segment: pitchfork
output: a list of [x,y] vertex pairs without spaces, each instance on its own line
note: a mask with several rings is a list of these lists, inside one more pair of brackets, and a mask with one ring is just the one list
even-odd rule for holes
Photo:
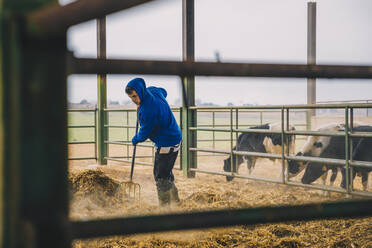
[[[141,186],[137,183],[132,182],[134,168],[136,151],[136,145],[134,145],[133,150],[133,154],[132,159],[130,176],[130,180],[126,182],[123,182],[120,184],[122,192],[124,192],[124,196],[127,196],[129,201],[136,202],[140,203],[140,196]],[[138,125],[139,127],[138,120],[138,116],[137,118],[135,134],[137,134],[138,130]],[[138,113],[138,108],[137,110],[137,115]]]

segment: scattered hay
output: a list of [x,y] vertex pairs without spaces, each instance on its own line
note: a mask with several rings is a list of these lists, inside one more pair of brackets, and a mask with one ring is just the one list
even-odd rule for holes
[[[137,247],[152,247],[156,248],[165,247],[180,247],[189,248],[208,247],[212,248],[227,247],[283,248],[312,247],[317,248],[372,247],[372,218],[363,218],[359,219],[347,219],[325,220],[271,224],[252,225],[224,228],[217,228],[205,230],[195,230],[187,232],[171,232],[143,235],[121,236],[83,240],[74,240],[73,248],[98,247],[112,248]],[[267,205],[296,204],[306,202],[342,200],[342,195],[335,195],[331,198],[326,199],[320,194],[310,192],[300,188],[289,188],[284,186],[260,183],[239,184],[234,182],[229,184],[219,181],[204,179],[200,181],[186,179],[182,185],[182,178],[178,177],[177,185],[180,190],[181,202],[180,206],[171,211],[184,212],[198,210],[226,208],[255,207]],[[85,171],[72,177],[71,186],[74,191],[74,201],[71,205],[72,218],[81,219],[92,217],[109,217],[115,215],[131,215],[135,213],[143,215],[161,213],[165,213],[169,211],[143,203],[139,205],[127,205],[114,196],[119,183],[106,176],[103,172],[99,171]],[[93,203],[96,199],[91,197],[94,193],[99,191],[106,192],[104,202],[98,201]],[[115,203],[109,203],[111,198]],[[75,201],[81,196],[80,201]]]
[[349,238],[345,238],[334,242],[333,243],[330,247],[333,248],[347,248],[352,247],[354,246]]
[[304,244],[299,241],[298,239],[290,238],[284,238],[286,239],[281,239],[278,243],[273,246],[273,248],[299,248],[304,247]]
[[117,191],[120,184],[104,174],[102,171],[96,170],[86,170],[76,174],[71,174],[69,178],[69,184],[73,193],[73,200],[82,199],[89,200],[98,205],[104,207],[113,204],[123,203],[123,199],[119,199],[117,196]]
[[271,225],[273,226],[269,226],[268,230],[277,237],[279,238],[291,236],[297,236],[297,238],[300,234],[292,227],[288,225]]

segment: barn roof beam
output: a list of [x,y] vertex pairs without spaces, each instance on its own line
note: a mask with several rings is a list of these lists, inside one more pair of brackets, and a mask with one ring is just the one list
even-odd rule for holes
[[317,65],[295,64],[267,64],[245,63],[221,63],[205,62],[169,61],[112,59],[100,59],[78,58],[69,58],[69,74],[150,74],[155,75],[204,76],[220,76],[243,77],[275,77],[298,78],[349,78],[372,79],[372,66],[338,65]]
[[48,34],[64,34],[68,27],[94,19],[105,16],[112,13],[127,9],[149,2],[154,0],[127,0],[123,1],[115,0],[81,0],[62,6],[56,3],[30,13],[27,17],[29,30],[31,33]]

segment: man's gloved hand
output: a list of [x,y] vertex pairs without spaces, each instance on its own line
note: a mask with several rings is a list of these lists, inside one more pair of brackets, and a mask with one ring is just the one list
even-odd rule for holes
[[132,144],[135,145],[138,143],[137,136],[135,135],[132,139]]

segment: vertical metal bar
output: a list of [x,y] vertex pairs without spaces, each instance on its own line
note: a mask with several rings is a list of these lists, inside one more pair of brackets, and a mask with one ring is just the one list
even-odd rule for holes
[[[191,152],[188,148],[197,146],[197,132],[193,132],[189,130],[189,127],[197,127],[197,110],[191,110],[187,107],[191,106],[195,106],[195,76],[182,77],[183,84],[186,92],[185,92],[187,104],[183,103],[183,148],[183,171],[185,176],[190,177],[195,177],[195,172],[188,170],[191,168],[197,168],[197,152]],[[194,42],[195,44],[194,19],[194,0],[182,0],[183,26],[183,61],[194,61],[195,47]]]
[[[67,112],[66,62],[65,58],[67,50],[65,33],[57,37],[50,36],[36,39],[28,36],[24,31],[25,24],[22,19],[18,19],[9,11],[8,20],[1,16],[2,53],[1,64],[5,67],[1,87],[4,94],[1,105],[3,111],[4,132],[1,136],[5,139],[4,155],[1,159],[2,163],[2,173],[10,178],[1,178],[1,185],[4,179],[4,194],[7,202],[2,201],[5,205],[5,213],[12,215],[5,218],[4,232],[6,243],[3,247],[38,247],[42,248],[51,247],[71,247],[66,223],[68,223],[67,161]],[[28,6],[41,4],[39,0],[29,4],[24,1],[19,1],[18,6],[23,3]],[[43,1],[44,4],[52,1]]]
[[284,156],[285,150],[284,151],[285,145],[284,147],[285,142],[284,131],[284,107],[282,107],[281,110],[281,142],[282,146],[281,146],[282,164],[282,183],[285,183],[285,160]]
[[[180,149],[180,159],[179,157],[180,168],[182,171],[183,167],[183,146],[184,142],[182,141]],[[179,108],[179,113],[180,123],[179,123],[181,130],[182,134],[184,132],[183,129],[183,120],[182,115],[183,117],[182,111],[182,107]]]
[[[350,149],[349,156],[351,163],[353,160],[353,137],[349,136],[349,147]],[[351,134],[353,131],[353,127],[354,123],[353,119],[354,117],[353,113],[353,109],[354,108],[350,107],[350,125],[349,130]],[[354,187],[353,184],[353,180],[350,180],[350,188],[352,192]],[[350,173],[352,176],[354,172],[353,170],[353,166],[350,166]]]
[[233,150],[234,143],[233,142],[233,110],[231,107],[230,112],[230,148],[231,164],[231,172],[237,172],[237,168],[234,157]]
[[[307,63],[310,65],[315,65],[316,63],[316,2],[308,2],[308,10],[307,33]],[[310,104],[315,104],[316,102],[316,79],[314,78],[308,78],[307,81],[307,103]],[[308,111],[311,113],[310,116],[315,116],[316,113],[316,109],[312,109]]]
[[260,115],[260,125],[263,125],[263,113],[261,110]]
[[349,121],[348,108],[346,105],[345,110],[345,169],[346,189],[349,194],[350,192],[350,174],[349,155]]
[[0,102],[0,177],[0,197],[1,211],[0,215],[1,227],[0,231],[1,239],[1,247],[8,247],[12,248],[19,247],[19,230],[16,230],[21,218],[19,209],[20,207],[20,197],[21,185],[20,181],[21,155],[21,126],[21,98],[20,94],[21,74],[21,69],[19,35],[19,28],[15,20],[3,17],[3,5],[7,1],[3,1],[4,3],[0,3],[0,37]]
[[[366,115],[368,118],[369,114],[369,109],[371,108],[367,108],[366,111]],[[367,99],[366,103],[368,104],[369,102]]]
[[[212,111],[212,127],[215,128],[215,111]],[[215,131],[212,132],[213,138],[213,149],[215,149]]]
[[[98,132],[97,136],[98,150],[98,162],[101,166],[107,164],[106,156],[107,158],[107,145],[105,142],[108,136],[107,134],[107,130],[104,125],[107,125],[107,114],[104,110],[107,106],[107,94],[106,83],[107,79],[105,74],[97,74],[97,97],[98,119],[97,128]],[[106,59],[106,17],[101,17],[103,18],[97,19],[97,58],[102,59]]]
[[94,127],[95,125],[94,130],[94,149],[96,162],[98,161],[97,152],[97,145],[98,147],[97,140],[97,106],[94,111]]
[[[286,155],[289,156],[290,147],[293,141],[289,142],[289,138],[290,137],[286,136],[286,142],[287,146]],[[286,122],[287,122],[286,125],[286,129],[288,132],[289,128],[289,123],[290,119],[289,112],[289,108],[287,108],[286,111],[286,119],[287,117]],[[288,162],[286,159],[285,174],[285,183],[289,182],[288,181]],[[293,139],[295,138],[293,137],[292,137]]]
[[[126,121],[127,128],[126,126],[127,134],[126,140],[127,142],[131,141],[129,139],[129,112],[130,111],[126,110],[126,114],[127,122]],[[129,145],[126,145],[127,155],[128,159],[129,157]]]
[[[239,115],[239,109],[236,109],[236,122],[235,125],[237,130],[239,127],[239,121],[238,123]],[[237,144],[238,139],[238,135],[239,135],[237,131],[235,134],[235,143]]]

